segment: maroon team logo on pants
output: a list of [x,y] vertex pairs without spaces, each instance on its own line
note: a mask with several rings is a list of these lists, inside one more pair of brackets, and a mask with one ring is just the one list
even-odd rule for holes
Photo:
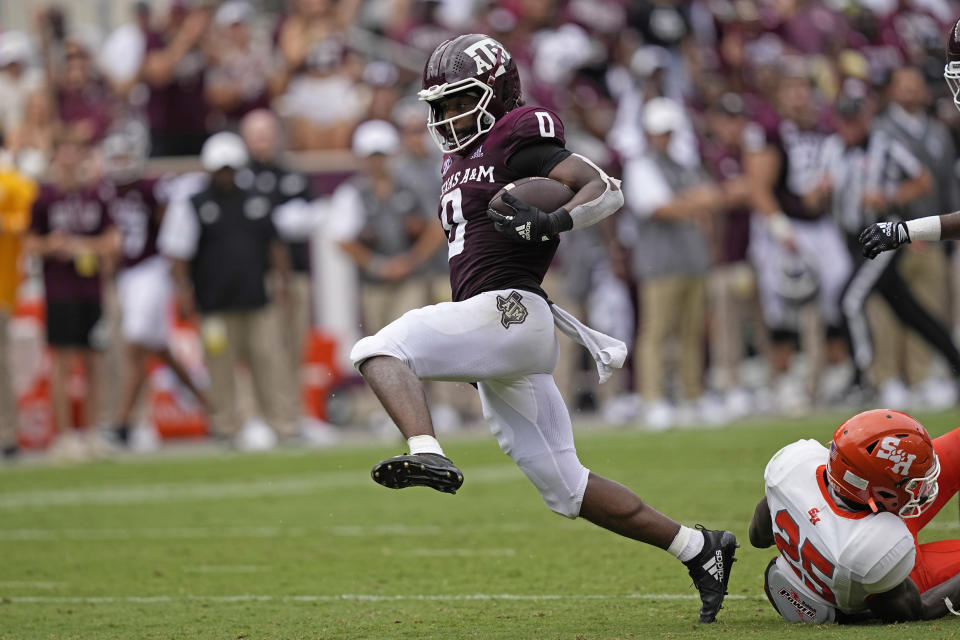
[[506,298],[497,295],[497,307],[502,312],[501,323],[506,329],[512,324],[520,324],[526,319],[528,312],[526,308],[521,302],[522,298],[518,293],[514,291]]

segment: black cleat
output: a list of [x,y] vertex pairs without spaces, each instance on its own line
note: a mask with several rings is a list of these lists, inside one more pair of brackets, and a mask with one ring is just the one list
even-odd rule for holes
[[389,488],[400,489],[412,486],[427,486],[439,491],[454,494],[463,485],[463,474],[449,459],[439,454],[431,453],[406,454],[386,459],[376,464],[371,471],[371,476],[375,482]]
[[739,546],[733,532],[706,529],[701,525],[696,526],[704,535],[704,547],[696,557],[684,564],[688,567],[689,574],[699,592],[702,605],[700,610],[699,619],[700,623],[710,623],[714,622],[727,592],[730,571],[735,560],[735,551]]

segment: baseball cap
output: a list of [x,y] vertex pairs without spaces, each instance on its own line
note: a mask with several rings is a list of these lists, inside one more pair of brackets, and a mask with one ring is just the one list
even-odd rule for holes
[[214,172],[226,167],[240,169],[248,164],[248,156],[246,147],[241,137],[237,134],[225,131],[214,134],[206,140],[201,149],[201,167],[208,172]]
[[678,130],[682,127],[684,120],[684,115],[679,104],[669,98],[661,97],[656,97],[649,100],[644,107],[642,117],[643,128],[649,135],[660,135]]
[[670,55],[667,49],[656,45],[647,45],[637,49],[632,56],[630,62],[630,69],[636,74],[642,77],[647,77],[658,70],[666,69],[669,65],[669,59]]
[[214,16],[214,23],[223,26],[229,26],[247,21],[254,12],[253,8],[250,3],[243,0],[229,0],[221,5],[217,10]]
[[352,149],[356,156],[365,158],[375,154],[391,155],[397,152],[399,145],[399,138],[396,128],[390,123],[384,120],[369,120],[359,125],[353,134]]
[[18,62],[24,63],[29,59],[31,51],[30,41],[27,35],[20,31],[10,31],[0,34],[0,68]]

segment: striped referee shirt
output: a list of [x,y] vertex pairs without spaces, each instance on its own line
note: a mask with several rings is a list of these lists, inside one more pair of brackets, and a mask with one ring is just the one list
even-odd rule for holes
[[882,130],[874,129],[861,144],[848,147],[837,133],[829,136],[825,142],[821,154],[820,165],[824,175],[830,179],[832,186],[830,210],[838,226],[848,235],[856,235],[867,226],[896,212],[867,210],[862,203],[864,195],[872,191],[879,191],[888,198],[894,195],[902,181],[918,177],[923,173],[924,168],[920,160],[903,144]]

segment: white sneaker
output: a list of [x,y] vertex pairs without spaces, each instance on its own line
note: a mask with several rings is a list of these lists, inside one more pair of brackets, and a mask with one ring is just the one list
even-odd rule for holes
[[130,433],[129,446],[131,450],[136,452],[145,453],[156,451],[160,448],[161,440],[159,435],[155,427],[152,423],[146,422],[134,426]]
[[115,456],[120,452],[120,448],[108,439],[103,432],[97,429],[90,429],[83,435],[83,443],[90,458],[97,459],[103,459]]
[[774,411],[787,415],[800,415],[810,408],[810,399],[805,389],[802,381],[798,379],[793,379],[789,376],[785,375],[777,382],[774,392]]
[[854,374],[852,363],[846,361],[845,363],[825,366],[820,375],[816,387],[817,398],[822,402],[828,404],[836,404],[842,402],[847,391],[853,382]]
[[308,446],[319,447],[325,447],[332,446],[338,443],[340,439],[339,435],[336,430],[331,424],[319,419],[310,417],[303,417],[300,421],[300,436],[303,443]]
[[89,460],[90,456],[83,440],[76,431],[72,430],[58,436],[49,447],[47,451],[47,455],[50,460],[56,462],[81,462]]
[[245,422],[240,433],[235,440],[235,444],[238,450],[251,452],[258,451],[265,451],[271,449],[276,446],[278,439],[275,432],[264,421],[257,419],[250,419]]
[[953,380],[946,380],[932,377],[925,380],[916,387],[914,398],[918,405],[922,403],[924,410],[942,410],[958,405],[958,395],[957,382]]
[[676,419],[676,412],[673,406],[665,400],[659,399],[649,404],[644,414],[644,424],[646,428],[652,431],[662,431],[667,430],[674,426]]
[[890,378],[882,383],[880,390],[880,404],[885,408],[900,410],[904,410],[910,406],[910,393],[903,381],[898,378]]
[[641,414],[642,410],[642,402],[639,394],[625,393],[616,396],[612,398],[603,405],[601,413],[604,421],[610,424],[621,426],[631,423],[637,420]]
[[724,402],[724,406],[727,416],[731,420],[736,420],[747,416],[753,411],[753,399],[750,393],[741,387],[734,387],[725,393]]
[[725,403],[710,392],[701,396],[696,402],[697,420],[703,425],[709,427],[721,427],[727,425],[730,421],[730,416],[726,408]]
[[755,389],[753,396],[753,411],[758,414],[775,414],[775,395],[773,389],[769,386],[762,386]]

